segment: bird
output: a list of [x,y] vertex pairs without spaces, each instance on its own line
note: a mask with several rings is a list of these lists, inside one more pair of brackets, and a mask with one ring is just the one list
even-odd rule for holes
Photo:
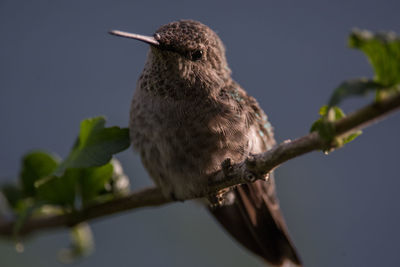
[[[177,20],[161,26],[152,36],[137,34],[116,30],[109,31],[114,35],[138,40],[146,43],[150,46],[143,71],[138,79],[131,104],[129,125],[131,142],[135,151],[139,153],[143,164],[152,179],[166,198],[174,200],[184,200],[207,191],[209,177],[221,169],[221,165],[228,160],[232,164],[239,163],[251,155],[264,152],[270,149],[276,144],[272,127],[266,115],[256,100],[232,79],[225,52],[225,45],[212,29],[200,22],[193,20]],[[277,266],[301,266],[301,260],[289,236],[276,194],[274,177],[272,172],[261,179],[225,189],[207,197],[208,208],[210,212],[232,237],[267,263]]]

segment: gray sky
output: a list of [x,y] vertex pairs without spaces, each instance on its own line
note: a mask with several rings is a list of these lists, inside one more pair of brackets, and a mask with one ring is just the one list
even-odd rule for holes
[[[130,100],[138,77],[143,67],[148,47],[144,44],[107,35],[108,29],[117,29],[151,35],[159,26],[177,19],[196,19],[208,25],[218,33],[227,47],[227,57],[235,79],[252,95],[256,97],[274,125],[278,141],[301,136],[307,133],[311,124],[317,117],[319,108],[326,102],[334,88],[345,79],[372,75],[371,68],[362,53],[347,48],[346,42],[349,31],[354,27],[376,30],[393,30],[400,34],[399,1],[358,0],[354,1],[220,1],[148,1],[141,3],[134,1],[22,1],[0,0],[0,123],[1,127],[0,150],[0,182],[10,181],[18,175],[21,155],[32,149],[41,148],[66,156],[78,131],[80,119],[98,115],[107,115],[109,125],[127,126]],[[327,156],[316,152],[289,162],[277,170],[278,194],[290,231],[306,266],[395,266],[400,260],[398,240],[400,236],[398,153],[399,149],[400,115],[396,115],[368,129],[353,143]],[[96,241],[96,252],[73,266],[261,266],[262,262],[248,253],[230,239],[200,206],[187,202],[154,209],[139,210],[92,223]],[[63,266],[56,261],[57,250],[68,245],[68,231],[58,231],[38,235],[26,242],[24,254],[16,254],[11,242],[0,240],[0,258],[3,266]],[[137,156],[129,150],[118,156],[131,180],[133,190],[151,184]],[[343,107],[348,112],[367,103],[371,98],[346,101]]]

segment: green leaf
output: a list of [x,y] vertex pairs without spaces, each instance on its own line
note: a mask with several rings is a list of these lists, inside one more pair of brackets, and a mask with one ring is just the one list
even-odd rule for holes
[[329,119],[332,121],[334,121],[344,118],[346,116],[344,112],[343,113],[342,109],[336,106],[335,106],[331,108],[329,112],[333,111],[333,115],[330,117],[333,117]]
[[104,191],[107,184],[111,180],[113,173],[113,165],[110,163],[107,164],[100,167],[95,167],[83,169],[80,174],[80,185],[82,201],[82,204],[85,205],[89,204],[91,201],[95,200],[98,195],[103,191]]
[[311,127],[310,132],[317,131],[319,134],[325,141],[330,142],[334,139],[335,133],[335,131],[332,122],[328,121],[325,117],[323,117],[315,121]]
[[328,104],[329,107],[335,106],[342,102],[342,100],[343,100],[351,96],[355,96],[360,95],[364,96],[365,95],[371,91],[375,91],[378,88],[382,86],[380,85],[374,81],[364,78],[360,78],[358,79],[354,79],[346,81],[341,84],[336,88],[329,101]]
[[17,207],[19,201],[23,199],[23,193],[21,189],[21,188],[14,184],[6,184],[1,186],[1,192],[7,201],[10,207],[15,210]]
[[325,105],[321,107],[319,111],[320,116],[324,116],[327,115],[327,114],[329,110],[329,109],[328,105]]
[[38,185],[37,192],[38,199],[50,204],[79,208],[74,205],[77,204],[87,205],[96,200],[97,197],[104,193],[106,187],[111,181],[113,174],[113,166],[110,162],[100,167],[76,168],[70,168],[65,171],[63,175],[59,177],[55,176],[49,178]]
[[68,168],[80,168],[98,166],[108,163],[111,159],[112,155],[128,148],[130,144],[129,134],[129,130],[125,128],[114,127],[104,128],[105,122],[105,117],[96,117],[82,121],[79,137],[69,155],[56,171],[56,175],[60,175]]
[[352,141],[356,138],[362,134],[362,131],[359,131],[352,133],[347,136],[343,139],[343,145],[348,143]]
[[48,176],[54,172],[58,165],[58,159],[51,155],[45,152],[41,151],[36,151],[26,154],[22,161],[22,170],[20,174],[20,178],[22,186],[23,191],[26,196],[35,196],[35,185],[34,187],[35,182],[44,177]]
[[343,118],[346,116],[344,112],[340,108],[336,106],[332,107],[327,106],[329,105],[325,105],[320,108],[319,113],[322,116],[316,121],[315,121],[311,127],[310,132],[317,131],[322,138],[329,143],[331,143],[335,138],[336,133],[333,122],[334,122]]
[[333,122],[334,122],[343,118],[346,116],[344,112],[340,108],[336,106],[330,107],[327,105],[321,107],[319,113],[321,116],[318,120],[314,122],[309,132],[317,131],[322,138],[328,143],[328,147],[322,151],[326,154],[332,150],[329,144],[333,142],[335,143],[334,147],[340,147],[349,142],[353,140],[363,132],[359,131],[344,135],[345,136],[335,137],[336,133]]
[[374,81],[388,88],[400,83],[400,38],[392,32],[384,33],[373,33],[369,31],[356,29],[350,34],[349,41],[349,45],[350,47],[362,50],[367,56],[374,69],[375,73]]
[[64,175],[60,177],[54,176],[51,177],[46,181],[41,182],[39,186],[37,186],[37,199],[38,199],[48,204],[53,204],[73,208],[75,203],[78,184],[78,178],[81,171],[80,169],[69,169],[65,171]]
[[341,147],[348,143],[352,141],[357,137],[362,134],[362,131],[357,131],[346,135],[335,138],[335,147]]

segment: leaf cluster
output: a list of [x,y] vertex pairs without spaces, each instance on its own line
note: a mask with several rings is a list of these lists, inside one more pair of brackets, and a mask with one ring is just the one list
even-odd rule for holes
[[[2,192],[9,205],[17,217],[19,222],[14,230],[16,237],[20,227],[28,216],[40,216],[44,214],[58,214],[74,211],[98,202],[106,201],[129,191],[129,180],[123,173],[122,168],[116,159],[112,159],[113,155],[128,148],[130,144],[128,129],[116,127],[105,127],[105,117],[96,117],[82,121],[78,138],[68,156],[63,160],[52,154],[42,151],[33,151],[25,155],[22,160],[22,165],[18,184],[7,184],[2,187]],[[91,248],[88,244],[94,243],[87,239],[91,236],[89,227],[80,225],[72,228],[73,249],[63,252],[64,261],[66,255],[82,255]]]
[[352,79],[342,82],[334,91],[327,104],[320,109],[320,118],[312,124],[310,131],[317,131],[326,142],[327,148],[323,151],[327,153],[333,147],[340,147],[353,140],[362,133],[360,131],[350,132],[338,137],[336,135],[334,122],[345,117],[344,112],[337,106],[345,99],[354,96],[366,95],[371,92],[375,92],[375,100],[379,101],[387,97],[400,92],[400,38],[392,32],[384,33],[373,33],[369,31],[355,29],[350,35],[348,41],[350,47],[364,52],[372,66],[374,71],[374,78],[360,78]]

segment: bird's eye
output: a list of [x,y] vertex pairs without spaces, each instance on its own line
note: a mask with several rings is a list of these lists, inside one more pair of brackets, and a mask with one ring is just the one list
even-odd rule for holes
[[191,59],[192,61],[196,61],[201,59],[203,55],[203,51],[201,50],[195,50],[197,51],[193,51],[191,54]]

